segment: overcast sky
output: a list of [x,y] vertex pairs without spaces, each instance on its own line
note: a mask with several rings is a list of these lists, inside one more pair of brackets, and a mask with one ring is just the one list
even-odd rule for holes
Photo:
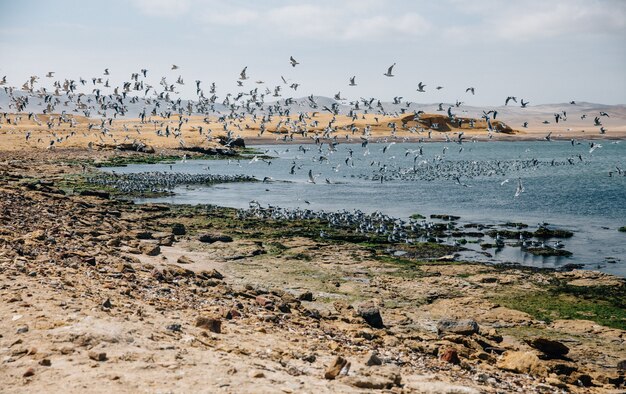
[[[0,77],[6,75],[10,85],[19,86],[31,75],[43,76],[47,71],[56,71],[56,78],[100,77],[105,67],[110,69],[112,84],[129,79],[130,73],[149,68],[148,76],[155,84],[165,75],[172,84],[180,74],[187,84],[180,90],[187,99],[195,96],[195,79],[202,80],[206,91],[210,82],[216,81],[219,95],[239,91],[235,83],[242,68],[248,66],[247,90],[259,86],[254,82],[261,79],[271,89],[281,82],[280,75],[301,85],[296,93],[286,87],[283,97],[301,97],[311,94],[331,96],[340,91],[346,98],[375,97],[387,101],[396,96],[421,103],[453,102],[458,99],[469,105],[501,105],[509,94],[529,100],[531,104],[558,103],[573,100],[611,104],[626,103],[626,1],[616,0],[466,0],[425,1],[411,0],[232,1],[212,0],[120,0],[95,1],[73,0],[0,0]],[[391,63],[397,63],[393,78],[382,76]],[[426,93],[415,92],[419,81],[426,84]],[[301,64],[292,69],[289,56],[294,56]],[[348,87],[350,76],[356,76],[357,87]],[[469,85],[476,88],[476,96],[464,92]],[[180,66],[179,70],[169,70],[174,63]],[[52,81],[42,77],[44,85]]]

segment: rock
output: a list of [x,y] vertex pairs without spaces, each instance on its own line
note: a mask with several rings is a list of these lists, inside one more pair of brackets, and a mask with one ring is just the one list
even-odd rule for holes
[[529,340],[524,340],[528,345],[543,352],[547,357],[552,358],[561,358],[569,352],[569,348],[565,345],[560,342],[543,338],[536,338]]
[[233,240],[231,236],[220,234],[212,234],[206,233],[201,235],[200,235],[198,239],[199,241],[204,243],[225,242],[232,242]]
[[82,190],[79,194],[82,196],[92,196],[97,197],[103,199],[110,199],[110,193],[106,191],[100,190]]
[[617,369],[621,371],[626,371],[626,359],[622,360],[620,360],[617,364]]
[[201,271],[196,275],[204,279],[215,279],[222,280],[224,277],[221,273],[214,269],[209,269],[211,270],[203,270]]
[[369,326],[380,329],[384,328],[383,321],[378,308],[371,302],[367,302],[358,306],[357,311],[358,315],[362,317]]
[[180,264],[192,264],[195,262],[192,260],[188,257],[184,255],[182,255],[177,259],[177,263]]
[[460,359],[456,350],[451,348],[448,348],[440,352],[439,359],[446,362],[457,365],[460,364]]
[[30,377],[35,375],[35,370],[33,368],[29,368],[24,372],[23,377]]
[[141,252],[146,255],[151,256],[156,256],[160,254],[161,252],[160,248],[158,245],[150,243],[142,243],[140,247]]
[[45,358],[39,361],[39,365],[46,366],[51,366],[51,362],[50,359]]
[[108,299],[104,301],[102,305],[103,308],[110,309],[112,308],[112,304],[110,300],[111,299]]
[[305,292],[299,294],[297,298],[302,301],[307,301],[312,302],[313,300],[313,296],[312,292],[309,291],[305,291]]
[[388,390],[401,385],[402,381],[401,375],[395,372],[390,372],[383,374],[378,374],[370,376],[353,376],[346,378],[344,382],[358,388],[364,389],[383,390]]
[[19,334],[22,334],[28,332],[29,330],[29,326],[27,325],[23,325],[25,326],[21,326],[15,331]]
[[177,332],[182,332],[182,326],[179,324],[171,324],[167,326],[166,325],[166,329],[170,331]]
[[88,357],[93,360],[96,361],[102,362],[107,360],[107,356],[105,352],[101,352],[91,351],[88,353]]
[[546,375],[548,370],[535,353],[531,352],[513,351],[507,351],[497,363],[496,366],[501,369],[513,372],[537,375]]
[[179,236],[181,235],[185,235],[186,233],[186,228],[183,224],[179,223],[174,223],[172,227],[172,234]]
[[437,325],[437,329],[438,335],[449,334],[467,335],[471,335],[479,332],[479,326],[476,321],[472,319],[459,320],[445,319],[441,319]]
[[331,380],[335,379],[345,368],[346,374],[350,367],[350,363],[344,358],[338,355],[334,360],[332,364],[326,369],[324,376],[325,379]]
[[382,365],[382,361],[378,356],[376,352],[370,352],[367,358],[367,360],[365,364],[368,366],[373,366]]
[[202,328],[215,333],[221,333],[221,320],[217,318],[209,317],[205,316],[201,316],[196,319],[195,326]]
[[253,378],[264,378],[265,376],[264,372],[259,370],[254,370],[250,372],[250,377]]
[[273,307],[273,303],[272,300],[269,299],[260,295],[255,298],[256,303],[261,306],[265,308],[270,309]]

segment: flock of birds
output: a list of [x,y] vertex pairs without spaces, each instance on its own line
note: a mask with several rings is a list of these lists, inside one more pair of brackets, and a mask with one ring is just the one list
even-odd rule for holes
[[[52,90],[39,85],[39,76],[31,76],[19,89],[8,86],[6,75],[0,82],[9,98],[8,111],[1,114],[5,123],[19,125],[23,116],[43,127],[43,123],[35,111],[26,112],[31,104],[38,104],[43,114],[50,115],[46,121],[46,128],[51,133],[48,143],[41,137],[37,140],[51,149],[76,135],[78,123],[72,112],[81,114],[88,118],[89,123],[83,135],[90,133],[102,143],[132,143],[138,150],[144,148],[141,133],[152,132],[161,137],[178,139],[181,148],[186,148],[185,133],[197,133],[207,140],[214,140],[218,133],[226,136],[224,143],[229,146],[240,137],[243,130],[253,124],[261,137],[266,131],[278,134],[277,139],[287,142],[298,136],[310,139],[317,149],[319,163],[328,163],[340,142],[359,142],[365,156],[369,155],[369,141],[384,143],[383,154],[395,143],[408,141],[407,137],[398,137],[398,130],[404,130],[416,135],[419,144],[433,139],[433,135],[438,135],[447,142],[458,144],[458,152],[462,153],[466,142],[477,141],[476,137],[466,138],[464,128],[452,134],[438,131],[439,125],[432,122],[428,128],[419,122],[424,113],[413,103],[396,96],[391,104],[372,98],[364,98],[346,103],[339,90],[333,101],[310,95],[304,99],[284,98],[286,88],[290,88],[295,92],[300,84],[281,76],[282,83],[272,88],[259,86],[265,82],[257,79],[256,87],[219,98],[215,81],[210,84],[207,91],[200,80],[195,81],[197,100],[185,100],[178,96],[178,89],[186,83],[180,74],[172,83],[162,76],[158,85],[151,85],[148,80],[149,71],[144,68],[130,75],[130,79],[117,86],[110,85],[110,68],[105,68],[102,75],[89,78],[54,80]],[[404,154],[413,156],[413,166],[403,169],[392,161],[372,161],[369,165],[376,170],[369,178],[381,182],[388,180],[417,180],[450,179],[463,186],[469,186],[460,179],[469,179],[482,175],[504,175],[515,166],[538,165],[532,161],[480,163],[470,160],[445,161],[446,151],[453,148],[445,146],[440,154],[429,160],[423,158],[423,148],[421,144],[417,150],[407,150]],[[388,128],[388,137],[377,139],[372,138],[372,123],[359,128],[355,124],[357,120],[364,120],[368,114],[374,116],[375,126],[381,127],[380,117],[397,118],[412,114],[415,125],[390,121],[381,126]],[[439,104],[438,110],[446,113],[448,122],[461,128],[464,119],[454,112],[465,103],[458,100],[452,105]],[[124,139],[113,135],[114,120],[135,117],[130,108],[139,108],[139,123],[132,126],[122,125]],[[482,112],[489,138],[500,130],[491,122],[497,119],[498,109]],[[611,116],[607,112],[599,112],[592,122],[603,135],[606,131],[600,119]],[[251,79],[246,65],[239,74],[237,85],[242,88]],[[342,166],[354,166],[355,151],[359,144],[353,144]],[[202,126],[184,128],[192,115],[204,116]],[[554,113],[554,123],[567,122],[567,110]],[[333,115],[325,126],[316,117],[322,111]],[[383,74],[387,79],[395,76],[393,62]],[[338,121],[343,115],[355,123],[338,127]],[[567,159],[568,164],[583,162],[583,157],[579,154]],[[518,96],[508,96],[504,101],[505,106],[518,102]],[[603,146],[590,141],[589,155]],[[289,171],[292,175],[303,166],[295,161]],[[425,92],[427,85],[421,81],[417,84],[416,92]],[[317,183],[317,175],[310,169],[308,179],[312,183]],[[300,63],[291,55],[288,64],[295,69]],[[519,179],[515,195],[518,196],[525,190]],[[476,87],[470,86],[465,89],[466,94],[476,95]],[[623,170],[609,170],[609,176],[624,175]],[[356,86],[356,75],[348,78],[348,86]],[[475,121],[471,118],[464,127],[475,129]],[[526,108],[530,102],[519,98],[520,108]],[[66,127],[73,131],[64,135],[56,130]],[[271,165],[271,160],[254,157],[250,163],[261,160]],[[543,138],[548,142],[553,140],[552,131]],[[50,71],[44,77],[54,79],[56,72]],[[34,133],[27,131],[24,138],[29,141]],[[170,70],[176,72],[181,68],[173,63]],[[301,146],[300,151],[304,154],[312,148]],[[579,145],[583,142],[572,139],[572,145]],[[444,86],[436,86],[435,90],[442,90]],[[588,114],[582,114],[580,119],[586,119]],[[337,172],[342,164],[333,167]],[[271,96],[275,101],[265,102]]]

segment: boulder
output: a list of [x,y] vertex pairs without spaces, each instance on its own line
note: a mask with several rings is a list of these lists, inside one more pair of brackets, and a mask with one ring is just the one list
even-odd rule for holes
[[199,316],[196,320],[195,326],[202,328],[215,333],[221,333],[221,320],[217,318],[204,316]]
[[366,323],[372,327],[382,329],[380,328],[384,328],[383,320],[379,310],[377,306],[372,302],[367,302],[358,306],[357,311],[358,315],[364,319]]
[[528,345],[540,351],[545,354],[549,358],[561,358],[566,355],[569,351],[568,347],[562,343],[557,341],[544,338],[533,338],[535,339],[525,340]]
[[172,234],[175,235],[185,235],[186,233],[186,228],[183,224],[179,223],[174,223],[172,227]]
[[220,234],[212,234],[206,233],[201,235],[200,235],[198,239],[199,241],[204,243],[225,242],[232,242],[233,240],[231,236]]
[[547,369],[535,353],[526,351],[507,351],[497,363],[496,366],[501,369],[513,372],[530,374],[535,375],[547,375]]
[[439,335],[451,334],[466,335],[471,335],[479,332],[479,326],[475,320],[471,319],[458,320],[448,319],[443,319],[438,322],[437,327],[437,331]]
[[160,254],[161,252],[159,245],[150,243],[142,243],[140,247],[141,252],[146,255],[151,256],[156,256]]

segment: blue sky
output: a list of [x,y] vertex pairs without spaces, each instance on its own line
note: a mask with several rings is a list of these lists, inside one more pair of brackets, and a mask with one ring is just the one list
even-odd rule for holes
[[[508,95],[522,97],[534,104],[563,102],[571,100],[598,102],[608,104],[626,103],[626,0],[537,0],[515,1],[477,0],[414,1],[392,0],[297,1],[139,0],[80,1],[76,0],[0,0],[0,77],[6,75],[10,85],[19,86],[31,75],[41,75],[54,70],[57,78],[100,77],[105,67],[111,70],[111,84],[120,83],[143,67],[149,69],[148,76],[155,86],[164,75],[172,84],[180,74],[187,84],[179,90],[184,97],[194,98],[196,79],[202,80],[206,91],[211,82],[216,81],[219,96],[240,91],[235,83],[242,68],[247,65],[250,80],[246,81],[245,91],[257,86],[254,81],[261,80],[271,89],[281,82],[280,75],[300,85],[297,92],[287,89],[283,96],[301,97],[310,94],[331,96],[340,91],[346,98],[375,97],[388,101],[395,96],[422,103],[463,101],[470,105],[500,105]],[[394,79],[381,75],[395,61]],[[289,56],[294,56],[301,64],[294,68],[289,65]],[[415,92],[419,81],[426,84],[426,93]],[[464,92],[468,86],[476,87],[475,97]],[[348,87],[348,80],[354,74],[358,86]],[[51,79],[41,78],[42,85],[51,84]],[[172,64],[180,65],[180,70],[170,70]],[[445,87],[439,91],[433,89],[438,85]]]

